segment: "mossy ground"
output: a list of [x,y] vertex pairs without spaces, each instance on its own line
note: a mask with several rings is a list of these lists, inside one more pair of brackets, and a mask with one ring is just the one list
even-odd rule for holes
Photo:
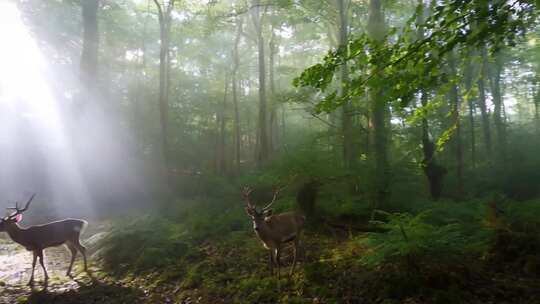
[[535,236],[536,227],[531,220],[528,225],[523,225],[523,217],[537,209],[538,202],[517,203],[509,202],[500,206],[505,211],[506,219],[501,218],[494,222],[490,217],[489,208],[481,200],[457,204],[448,202],[421,208],[417,213],[394,213],[386,215],[383,226],[385,232],[368,233],[350,229],[337,228],[322,222],[311,222],[304,233],[303,242],[304,254],[294,276],[288,276],[292,250],[286,250],[281,280],[270,275],[267,265],[267,253],[255,236],[247,219],[238,206],[224,212],[210,201],[192,205],[166,217],[146,217],[118,225],[102,243],[105,249],[101,258],[105,269],[118,277],[130,280],[140,286],[146,286],[151,294],[160,294],[177,303],[534,303],[540,296],[540,259],[536,257],[540,247],[540,239]]
[[92,252],[92,276],[82,273],[79,260],[75,280],[65,277],[64,273],[69,261],[63,248],[47,249],[47,263],[52,277],[46,290],[39,284],[40,270],[34,290],[26,286],[32,256],[9,242],[2,242],[0,259],[0,303],[276,303],[536,303],[540,297],[540,241],[536,223],[530,217],[539,202],[502,204],[505,217],[495,221],[489,217],[489,210],[480,202],[457,204],[443,203],[408,214],[386,214],[384,232],[370,233],[334,226],[316,221],[309,224],[303,236],[303,253],[294,276],[288,276],[292,250],[285,250],[280,281],[270,275],[267,265],[267,252],[256,238],[247,219],[238,206],[225,211],[213,202],[200,202],[171,211],[167,216],[151,215],[118,221],[113,225],[102,225],[84,240]]

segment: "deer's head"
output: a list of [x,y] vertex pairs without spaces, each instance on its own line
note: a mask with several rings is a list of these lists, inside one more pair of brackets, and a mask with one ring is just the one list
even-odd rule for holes
[[35,194],[33,194],[27,202],[24,208],[19,208],[17,201],[15,207],[6,208],[9,210],[15,210],[11,214],[1,219],[0,220],[0,232],[5,232],[8,226],[20,222],[22,219],[22,213],[26,211],[28,208],[31,202],[35,196]]
[[256,206],[252,203],[250,199],[250,195],[253,190],[249,187],[245,187],[243,191],[243,198],[246,203],[245,208],[247,215],[251,218],[253,225],[254,230],[257,231],[259,230],[260,226],[264,224],[264,221],[272,215],[272,211],[271,207],[276,199],[278,194],[281,189],[275,189],[274,192],[272,201],[269,203],[259,211],[257,210]]

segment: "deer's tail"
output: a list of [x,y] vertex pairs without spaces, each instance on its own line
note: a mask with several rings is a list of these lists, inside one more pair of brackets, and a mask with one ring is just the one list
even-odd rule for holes
[[88,225],[88,222],[86,220],[82,220],[82,223],[80,232],[81,234],[84,233],[84,232],[86,229]]
[[84,220],[78,220],[79,224],[80,225],[76,225],[74,228],[79,234],[79,235],[83,233],[86,229],[88,225],[88,222]]

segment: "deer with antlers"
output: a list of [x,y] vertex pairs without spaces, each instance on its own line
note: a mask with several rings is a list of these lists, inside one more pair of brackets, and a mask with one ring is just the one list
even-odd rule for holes
[[27,210],[35,195],[33,194],[23,208],[19,208],[18,202],[14,208],[7,208],[14,211],[13,213],[0,220],[0,232],[6,232],[13,241],[23,246],[28,250],[33,252],[33,260],[31,276],[28,285],[32,285],[34,280],[34,271],[37,258],[38,258],[44,273],[46,283],[48,280],[48,276],[43,259],[43,250],[47,248],[65,244],[71,252],[72,258],[66,275],[71,276],[72,267],[78,251],[82,254],[84,261],[84,270],[87,272],[86,248],[80,242],[79,238],[87,223],[86,221],[77,219],[67,219],[53,222],[41,225],[31,226],[27,228],[20,227],[18,223],[22,220],[22,214]]
[[300,238],[305,220],[304,216],[297,211],[288,212],[272,215],[271,207],[275,201],[279,192],[283,189],[275,189],[273,195],[272,201],[265,206],[260,212],[250,200],[250,195],[253,190],[246,186],[243,191],[243,198],[246,202],[245,211],[251,219],[253,224],[253,228],[257,236],[262,242],[264,247],[269,250],[269,265],[271,273],[273,273],[274,264],[277,266],[277,275],[279,280],[280,274],[280,260],[281,250],[285,244],[293,242],[294,255],[293,262],[290,273],[292,276],[296,264],[300,243]]

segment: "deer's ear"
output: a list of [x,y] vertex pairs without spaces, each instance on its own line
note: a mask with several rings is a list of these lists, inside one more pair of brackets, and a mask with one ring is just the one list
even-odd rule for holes
[[21,222],[23,218],[22,214],[18,214],[15,218],[15,222],[17,223]]
[[270,209],[268,210],[263,211],[263,216],[266,218],[272,216],[273,212],[274,211]]

